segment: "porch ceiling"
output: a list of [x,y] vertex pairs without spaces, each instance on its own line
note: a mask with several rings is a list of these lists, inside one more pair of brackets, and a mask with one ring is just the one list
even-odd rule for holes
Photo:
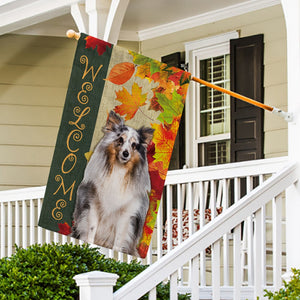
[[[213,0],[209,1],[205,0],[141,0],[130,0],[122,25],[119,39],[127,40],[143,40],[182,29],[191,28],[203,24],[212,22],[251,11],[278,4],[280,4],[280,0]],[[85,0],[1,0],[0,5],[0,34],[12,32],[28,34],[64,36],[67,29],[72,28],[76,30],[76,26],[70,12],[72,3],[84,3]]]

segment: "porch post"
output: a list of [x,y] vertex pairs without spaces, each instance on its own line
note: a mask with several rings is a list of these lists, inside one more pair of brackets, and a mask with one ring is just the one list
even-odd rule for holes
[[[287,75],[288,89],[288,111],[293,113],[294,120],[288,124],[288,151],[289,159],[296,162],[300,165],[300,98],[299,94],[300,82],[300,0],[281,0],[285,16],[287,35],[287,67],[288,71]],[[300,181],[288,189],[286,196],[286,239],[287,261],[287,271],[290,272],[291,268],[300,268]],[[300,180],[300,173],[298,177]]]
[[74,276],[74,280],[76,281],[77,286],[79,286],[79,293],[80,291],[79,300],[96,300],[100,299],[113,300],[113,287],[116,283],[119,276],[116,274],[109,273],[97,271],[93,271],[91,272],[85,273]]

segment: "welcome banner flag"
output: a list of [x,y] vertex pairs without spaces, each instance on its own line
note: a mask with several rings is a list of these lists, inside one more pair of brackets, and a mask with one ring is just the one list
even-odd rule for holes
[[38,226],[66,235],[72,236],[87,242],[144,258],[150,244],[165,180],[191,77],[190,73],[87,35],[82,33],[77,46],[64,108]]

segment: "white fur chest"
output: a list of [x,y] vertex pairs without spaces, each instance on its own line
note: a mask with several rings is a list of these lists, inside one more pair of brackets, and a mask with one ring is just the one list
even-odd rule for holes
[[134,185],[127,182],[126,173],[127,172],[126,168],[115,167],[112,171],[110,175],[105,177],[98,192],[101,199],[101,204],[106,212],[117,210],[125,206],[129,207],[136,197]]

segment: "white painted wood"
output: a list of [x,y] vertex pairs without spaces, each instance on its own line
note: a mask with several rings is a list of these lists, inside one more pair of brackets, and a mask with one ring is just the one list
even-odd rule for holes
[[171,273],[170,280],[170,300],[176,300],[178,299],[177,288],[177,271],[172,274]]
[[[299,93],[300,71],[300,2],[296,0],[281,0],[285,18],[287,37],[287,52],[288,104],[289,113],[290,112],[294,113],[293,122],[288,124],[288,154],[290,161],[300,162],[300,158],[299,154],[300,148],[300,141],[299,137],[300,127],[300,104],[297,98]],[[300,220],[299,216],[300,204],[300,184],[291,186],[287,191],[286,196],[286,240],[287,262],[287,269],[289,272],[292,267],[300,269],[300,239],[295,239],[294,232],[296,228],[300,228]]]
[[163,205],[160,205],[157,216],[157,223],[156,221],[157,227],[157,257],[159,260],[162,256],[162,248],[161,244],[162,238],[162,215]]
[[242,276],[241,271],[242,273],[241,258],[241,226],[240,224],[235,227],[234,231],[233,240],[234,244],[233,245],[233,268],[234,266],[233,281],[234,290],[233,299],[237,300],[241,299],[241,290]]
[[129,0],[112,0],[107,18],[104,34],[103,39],[113,44],[116,44],[118,40],[122,23],[129,3]]
[[253,11],[271,6],[278,4],[280,0],[254,0],[242,2],[236,5],[229,6],[225,8],[220,9],[211,11],[189,18],[182,19],[177,21],[147,29],[141,30],[138,33],[141,41],[161,36],[167,34],[172,33],[186,29],[199,26],[201,25],[208,24],[239,15],[243,12],[243,13]]
[[[224,286],[228,286],[229,284],[229,240],[228,233],[225,233],[223,237],[223,282]],[[228,188],[228,183],[226,179],[222,179],[222,195],[223,197],[222,202],[218,206],[222,205],[224,210],[225,210],[229,207]]]
[[22,203],[22,247],[25,248],[26,248],[28,244],[27,243],[27,211],[27,207],[26,200],[23,200]]
[[261,276],[262,286],[266,286],[267,279],[266,278],[266,237],[266,208],[264,204],[261,208],[261,228],[262,226],[261,235],[261,242],[262,256],[261,265],[262,263],[261,270],[262,274]]
[[[43,242],[43,231],[42,227],[38,226],[37,233],[37,240],[38,244],[42,244]],[[37,206],[38,216],[40,216],[40,214],[42,206],[42,200],[43,199],[39,198],[37,200]]]
[[273,233],[272,231],[273,237],[273,279],[274,289],[277,290],[282,286],[282,282],[281,278],[282,274],[282,196],[281,194],[272,199],[273,221],[273,227],[272,225]]
[[50,1],[44,0],[37,1],[27,1],[13,7],[9,5],[0,7],[1,18],[0,19],[0,35],[21,29],[25,27],[45,21],[65,14],[69,11],[71,5],[78,2],[80,0],[54,0]]
[[221,298],[220,291],[220,241],[216,241],[216,242],[212,244],[212,282],[213,298],[214,300],[218,300]]
[[50,243],[51,242],[51,238],[50,237],[51,231],[47,230],[45,230],[45,241],[46,243]]
[[77,28],[79,31],[80,32],[87,33],[88,31],[88,16],[85,10],[85,5],[80,3],[75,3],[71,5],[71,14],[77,26]]
[[165,183],[166,185],[171,184],[176,184],[179,182],[192,182],[203,181],[216,180],[225,178],[230,179],[243,177],[250,176],[257,176],[261,174],[268,174],[273,173],[278,171],[288,162],[286,157],[280,157],[276,158],[258,160],[226,164],[221,165],[204,167],[196,168],[192,168],[176,170],[172,170],[168,172]]
[[12,212],[12,203],[10,202],[8,203],[7,204],[7,223],[7,256],[11,256],[12,252],[13,243],[12,238],[13,240],[12,231],[12,217],[13,219]]
[[115,274],[97,271],[93,271],[91,272],[85,273],[74,276],[74,280],[76,281],[77,286],[79,286],[79,298],[82,300],[98,300],[100,295],[102,299],[110,300],[114,300],[113,293],[113,287],[116,283],[119,276]]
[[199,298],[199,255],[196,255],[191,261],[191,278],[190,282],[191,290],[191,300],[198,300]]
[[20,246],[20,210],[19,201],[15,201],[15,244],[18,246]]
[[[253,251],[254,253],[253,242],[253,217],[251,214],[247,219],[245,224],[247,237],[247,261],[248,279],[248,283],[249,285],[253,285],[254,281],[254,270],[253,272],[254,266],[254,256]],[[253,188],[253,179],[251,176],[247,176],[246,179],[246,189],[248,195]]]
[[33,245],[35,242],[35,213],[34,200],[32,199],[30,199],[30,217],[29,215],[30,221],[30,245]]
[[167,216],[167,250],[169,253],[172,249],[172,205],[172,186],[168,185],[166,188],[166,192]]
[[[177,206],[178,224],[177,230],[178,232],[178,244],[181,244],[182,242],[182,209],[183,209],[182,205],[183,201],[182,196],[183,196],[182,192],[182,188],[181,184],[177,184]],[[183,285],[183,267],[181,267],[178,269],[179,285]]]
[[297,166],[294,164],[290,164],[265,182],[222,213],[219,217],[214,219],[184,242],[157,262],[148,267],[145,271],[141,273],[125,286],[120,289],[114,294],[115,300],[122,299],[134,299],[142,296],[169,275],[173,273],[181,266],[187,262],[191,258],[196,256],[199,252],[204,250],[209,245],[213,243],[230,230],[238,225],[250,214],[254,213],[271,198],[278,194],[289,186],[294,183],[297,177]]
[[149,294],[148,299],[151,300],[156,300],[157,299],[156,296],[156,287],[155,287],[149,291]]
[[0,224],[1,228],[0,232],[1,236],[0,255],[1,258],[5,256],[5,218],[5,207],[3,202],[2,201],[0,207],[1,213],[1,217]]
[[262,265],[263,255],[261,241],[262,243],[262,209],[259,209],[255,214],[255,220],[254,225],[255,223],[254,236],[254,250],[255,248],[254,255],[254,298],[255,300],[258,296],[260,299],[263,297],[263,287],[262,282],[263,284],[262,275]]
[[216,214],[216,181],[212,180],[210,182],[210,199],[209,206],[211,210],[211,219],[213,220],[215,218]]

